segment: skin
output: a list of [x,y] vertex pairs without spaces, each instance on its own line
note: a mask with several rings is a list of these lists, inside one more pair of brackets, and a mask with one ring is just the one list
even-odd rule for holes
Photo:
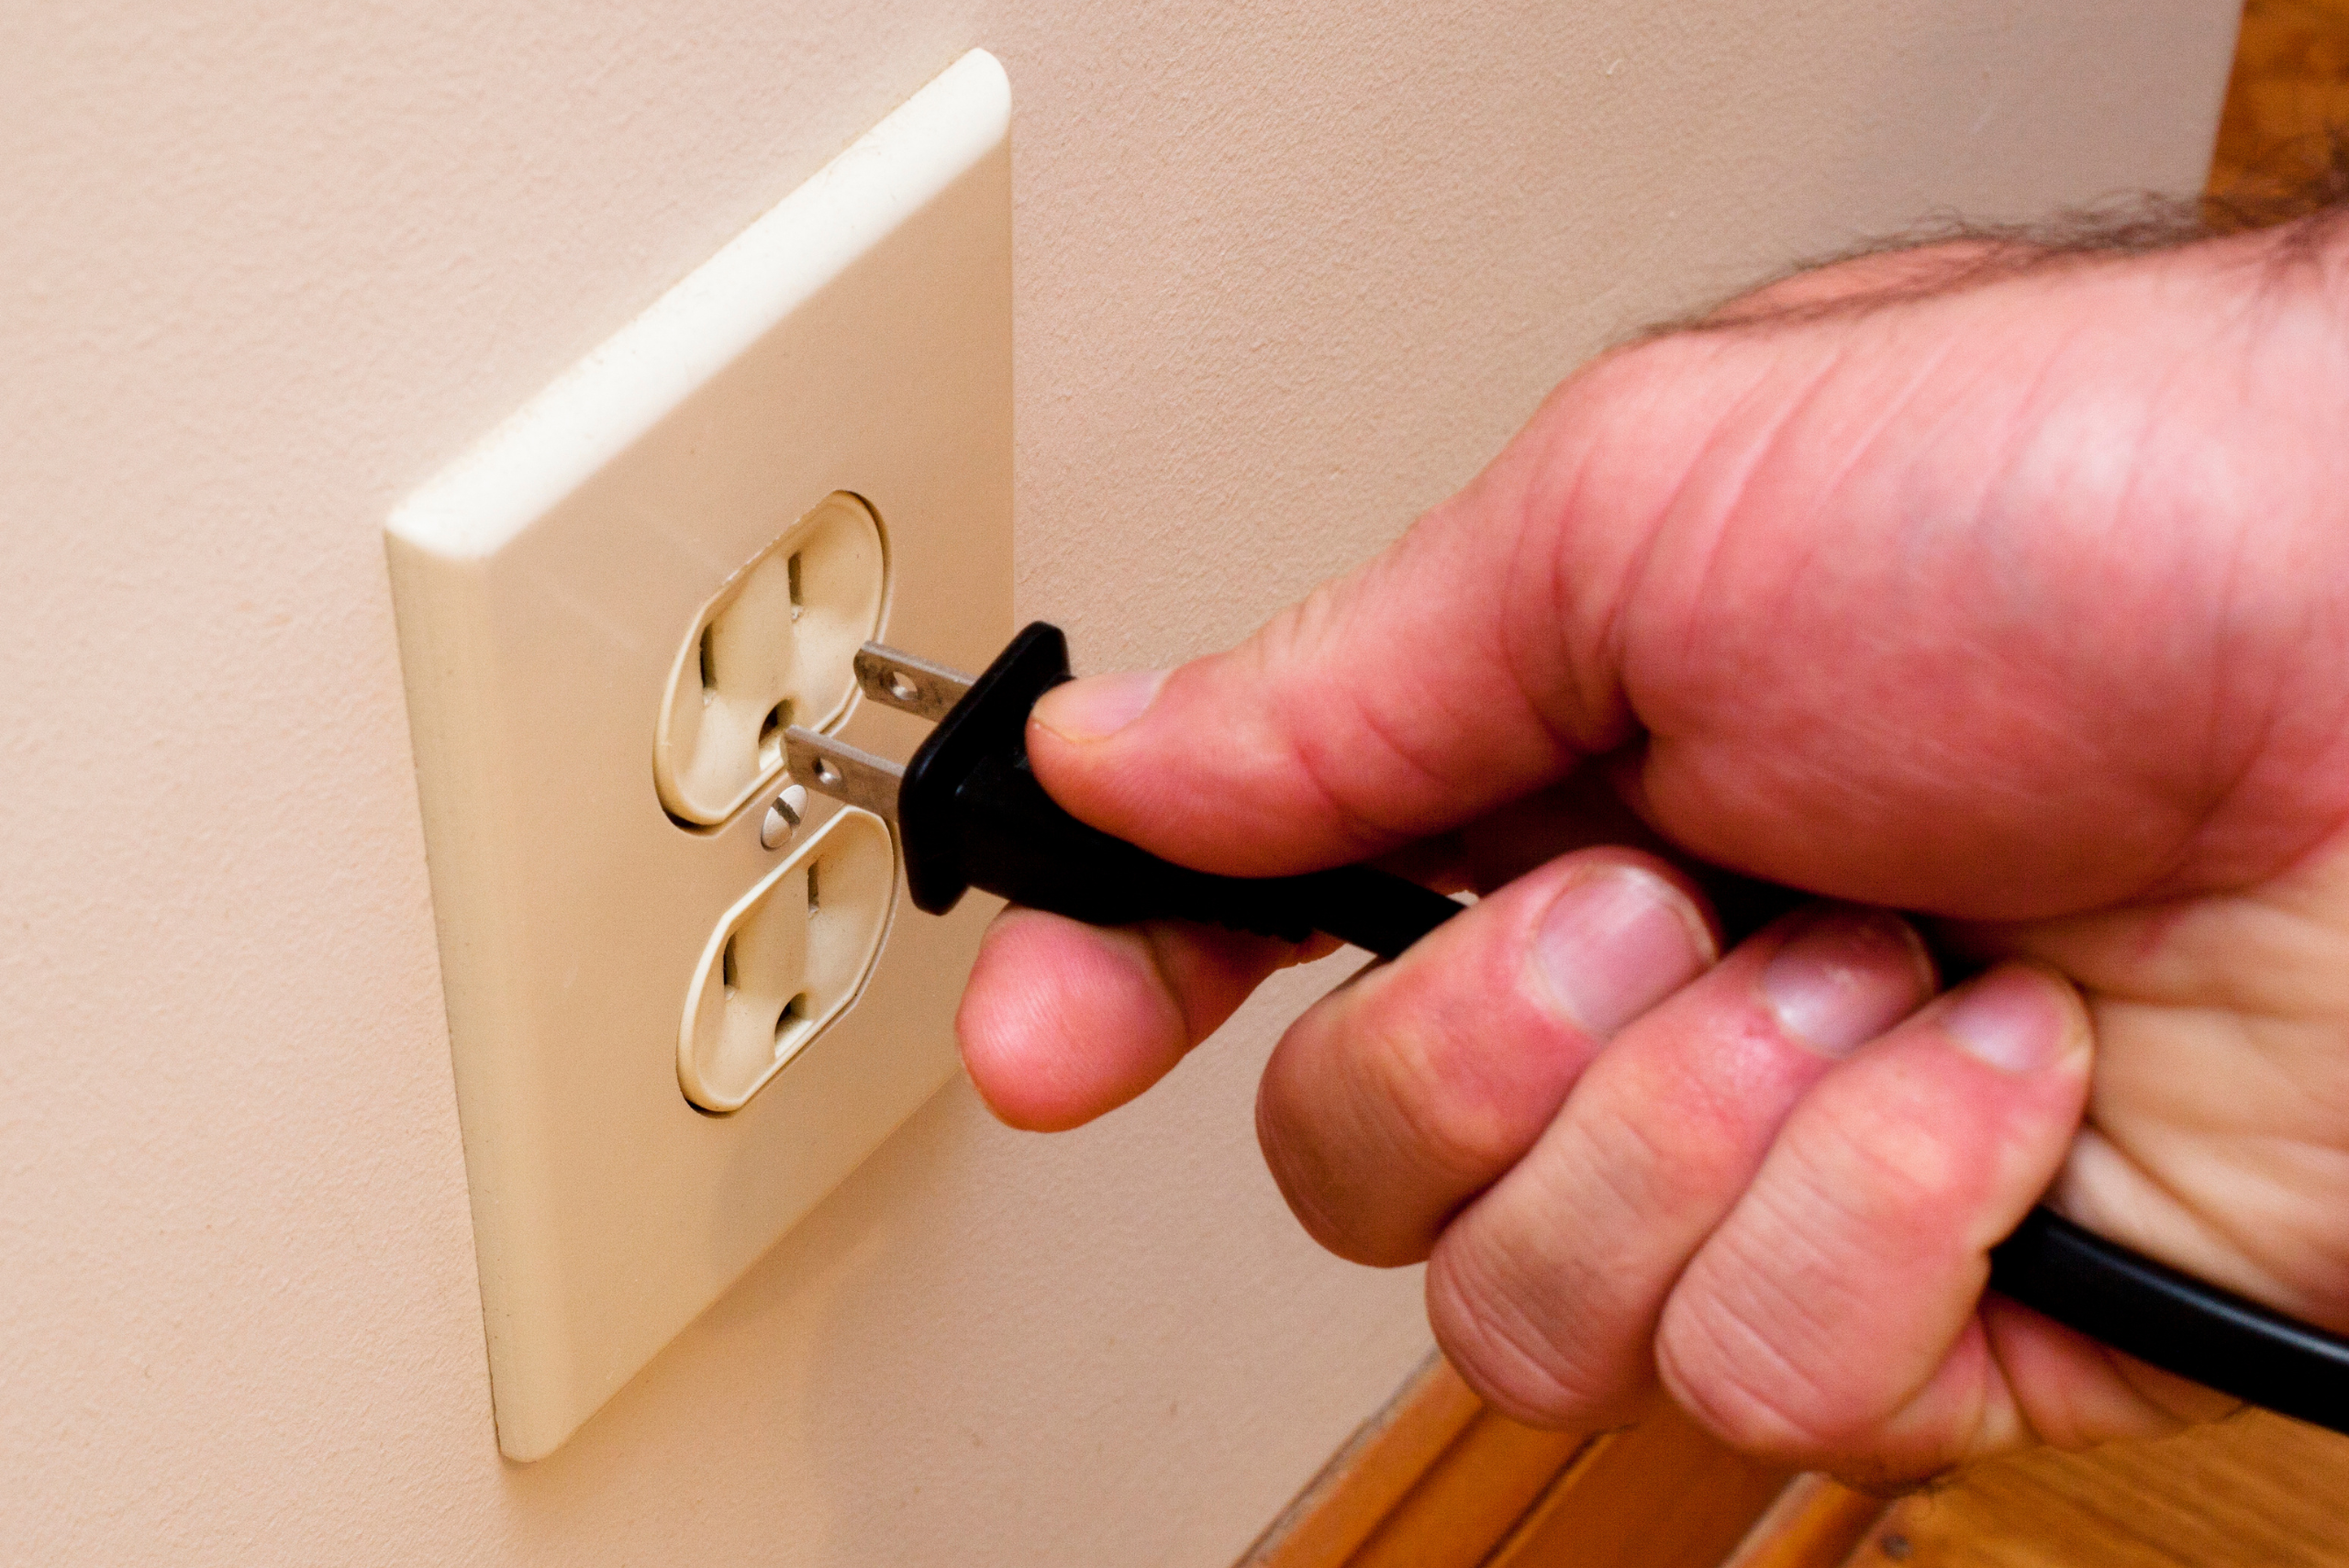
[[[1074,814],[1183,863],[1250,875],[1380,857],[1486,896],[1398,961],[1364,973],[1296,1021],[1265,1070],[1257,1118],[1265,1158],[1299,1220],[1332,1251],[1375,1265],[1427,1262],[1428,1313],[1445,1354],[1480,1393],[1521,1419],[1594,1428],[1632,1413],[1657,1384],[1727,1442],[1884,1486],[2034,1441],[2076,1446],[2222,1415],[2229,1401],[2116,1355],[1984,1290],[1987,1250],[2041,1196],[2103,1233],[2317,1323],[2349,1331],[2349,231],[2332,217],[2142,255],[2060,254],[1979,242],[1881,256],[1795,277],[1687,328],[1606,355],[1564,384],[1484,473],[1393,545],[1227,651],[1164,673],[1095,677],[1047,695],[1028,733],[1038,776]],[[1012,908],[991,929],[959,1018],[966,1065],[996,1113],[1020,1128],[1070,1128],[1141,1094],[1297,950],[1174,924],[1107,932]],[[1718,926],[1685,867],[1722,865],[1822,899],[1720,954]],[[1941,994],[1918,929],[1985,969]]]

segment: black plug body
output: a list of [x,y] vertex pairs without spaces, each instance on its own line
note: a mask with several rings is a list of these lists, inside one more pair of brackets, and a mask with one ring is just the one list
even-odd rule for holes
[[1180,867],[1077,820],[1052,800],[1033,775],[1024,740],[1030,712],[1042,693],[1071,679],[1065,639],[1057,628],[1038,621],[1019,633],[941,720],[907,765],[897,795],[897,814],[909,894],[918,908],[942,915],[973,886],[1019,903],[1105,927],[1172,917],[1297,942],[1320,930],[1382,956],[1393,957],[1463,907],[1447,897],[1372,867],[1352,866],[1285,877],[1238,878]]

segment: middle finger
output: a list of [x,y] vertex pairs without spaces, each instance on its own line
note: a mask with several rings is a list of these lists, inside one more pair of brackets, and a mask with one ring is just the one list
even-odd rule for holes
[[1274,1052],[1260,1087],[1257,1123],[1267,1162],[1299,1219],[1325,1247],[1358,1262],[1393,1265],[1424,1258],[1445,1218],[1530,1149],[1587,1062],[1614,1032],[1709,967],[1717,951],[1709,925],[1684,880],[1654,857],[1610,848],[1568,854],[1503,888],[1431,933],[1392,963],[1369,971],[1301,1017]]

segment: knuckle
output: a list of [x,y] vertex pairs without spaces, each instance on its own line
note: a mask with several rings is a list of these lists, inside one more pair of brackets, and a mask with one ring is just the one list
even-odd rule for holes
[[1458,1198],[1433,1182],[1375,1112],[1364,1115],[1356,1084],[1299,1083],[1304,1073],[1286,1070],[1284,1052],[1278,1051],[1259,1088],[1255,1117],[1257,1139],[1268,1170],[1297,1221],[1320,1247],[1353,1262],[1392,1268],[1425,1259],[1441,1218]]
[[1343,1065],[1367,1120],[1385,1130],[1406,1166],[1464,1193],[1482,1187],[1517,1162],[1548,1122],[1588,1049],[1582,1038],[1505,1000],[1487,941],[1468,952],[1448,950],[1431,955],[1434,962],[1397,966],[1318,1023],[1319,1053]]
[[1268,1170],[1294,1218],[1314,1241],[1330,1252],[1353,1262],[1374,1264],[1386,1261],[1375,1237],[1366,1232],[1361,1222],[1364,1214],[1376,1215],[1376,1207],[1350,1202],[1341,1164],[1330,1158],[1314,1127],[1284,1110],[1270,1073],[1259,1089],[1254,1122],[1260,1149]]
[[1512,1104],[1446,1040],[1412,1030],[1391,1036],[1373,1059],[1380,1064],[1375,1087],[1417,1161],[1454,1180],[1480,1184],[1518,1158],[1529,1134],[1521,1104]]
[[1775,1359],[1765,1345],[1752,1340],[1744,1324],[1715,1321],[1712,1314],[1667,1310],[1657,1339],[1658,1374],[1674,1398],[1726,1443],[1742,1451],[1798,1461],[1834,1450],[1831,1422],[1822,1419],[1822,1399],[1811,1381]]
[[1920,1084],[1888,1074],[1864,1095],[1846,1095],[1832,1108],[1835,1114],[1812,1120],[1790,1150],[1805,1201],[1850,1234],[1888,1249],[1938,1241],[1949,1224],[1960,1224],[1991,1175],[1983,1151],[1961,1135],[1965,1123],[1952,1124]]
[[1295,784],[1357,856],[1368,856],[1412,836],[1419,806],[1450,783],[1404,726],[1379,706],[1384,684],[1286,681],[1274,678],[1276,672],[1358,665],[1359,653],[1348,645],[1356,631],[1349,578],[1325,583],[1269,622],[1247,646],[1256,681],[1271,706],[1270,735]]
[[1633,1396],[1647,1384],[1645,1363],[1638,1354],[1608,1354],[1609,1337],[1582,1330],[1565,1344],[1545,1332],[1541,1304],[1506,1265],[1496,1270],[1490,1247],[1460,1243],[1448,1235],[1431,1258],[1426,1287],[1428,1317],[1439,1346],[1457,1372],[1495,1408],[1526,1425],[1558,1428],[1600,1423],[1628,1412]]
[[1633,1065],[1598,1083],[1576,1125],[1590,1151],[1586,1162],[1624,1212],[1674,1216],[1720,1211],[1741,1190],[1751,1173],[1744,1151],[1753,1142],[1753,1106],[1674,1066],[1652,1062]]
[[1658,1373],[1678,1399],[1727,1442],[1747,1451],[1800,1460],[1846,1452],[1890,1414],[1868,1384],[1869,1347],[1851,1343],[1847,1327],[1869,1318],[1855,1289],[1796,1259],[1743,1257],[1709,1254],[1668,1303],[1659,1325],[1656,1345]]

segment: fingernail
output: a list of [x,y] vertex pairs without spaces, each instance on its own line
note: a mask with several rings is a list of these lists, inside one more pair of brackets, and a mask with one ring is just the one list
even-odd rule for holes
[[1957,992],[1939,1020],[1943,1029],[1965,1053],[2005,1072],[2020,1073],[2043,1069],[2057,1061],[2070,1045],[2072,1018],[2046,979],[2027,968],[1998,969]]
[[1049,690],[1036,704],[1031,714],[1033,721],[1067,739],[1093,741],[1112,735],[1136,718],[1149,707],[1170,673],[1164,669],[1118,673],[1077,680]]
[[1709,932],[1686,897],[1661,878],[1632,867],[1607,869],[1572,886],[1554,902],[1542,919],[1535,940],[1536,962],[1552,993],[1574,1020],[1592,1036],[1609,1037],[1708,967],[1716,956]]
[[1786,1033],[1828,1056],[1843,1057],[1920,1006],[1931,994],[1932,973],[1922,949],[1906,922],[1883,911],[1833,910],[1822,913],[1786,942],[1766,964],[1759,982],[1765,999]]

